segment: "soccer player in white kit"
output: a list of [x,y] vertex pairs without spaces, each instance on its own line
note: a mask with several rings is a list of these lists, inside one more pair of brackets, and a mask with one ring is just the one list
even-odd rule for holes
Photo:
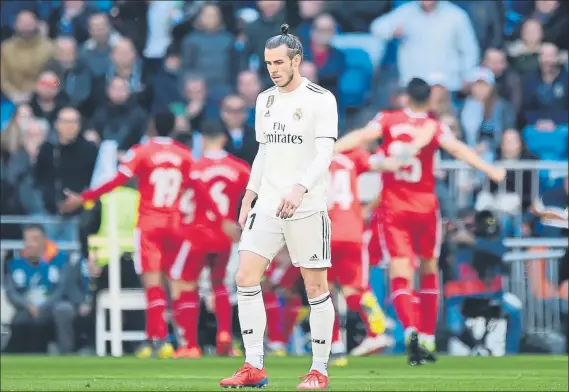
[[264,338],[267,320],[260,283],[269,263],[286,243],[294,267],[300,267],[311,309],[310,318],[313,357],[312,366],[297,389],[323,389],[328,387],[327,363],[330,355],[332,332],[335,314],[327,283],[327,270],[331,265],[330,243],[331,227],[327,212],[327,195],[329,187],[329,167],[332,159],[334,143],[338,134],[338,115],[336,99],[332,93],[310,82],[298,73],[303,54],[303,48],[298,38],[288,33],[288,25],[282,25],[281,34],[268,39],[265,48],[265,63],[275,86],[259,94],[256,104],[255,127],[259,150],[252,166],[249,183],[242,204],[239,220],[243,230],[239,247],[239,266],[236,276],[239,318],[246,353],[245,364],[231,377],[221,381],[221,387],[263,387],[269,382],[264,366]]

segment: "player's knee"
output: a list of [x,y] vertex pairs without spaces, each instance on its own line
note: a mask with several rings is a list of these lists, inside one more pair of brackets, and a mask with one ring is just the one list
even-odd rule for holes
[[251,252],[242,251],[240,254],[240,261],[238,269],[235,276],[236,285],[242,287],[250,287],[260,285],[262,277],[266,269],[267,263],[266,259],[258,255]]
[[242,268],[240,267],[237,272],[235,276],[236,285],[242,287],[249,287],[256,286],[260,284],[261,278],[255,274],[250,272],[247,268]]
[[413,274],[413,269],[411,265],[411,259],[406,257],[405,258],[401,257],[399,258],[394,258],[390,261],[389,270],[391,279],[399,277],[402,277],[410,280]]
[[315,298],[329,292],[327,281],[323,283],[305,283],[305,288],[307,293],[307,297],[310,299],[311,298]]
[[429,259],[422,259],[421,262],[420,267],[420,271],[422,275],[431,274],[436,274],[438,271],[438,260],[435,258],[431,258]]
[[148,289],[151,287],[162,287],[162,273],[158,272],[150,272],[142,275],[142,280],[144,287],[144,288]]
[[170,282],[170,294],[173,300],[180,298],[182,292],[193,292],[197,290],[198,286],[196,281],[190,281],[174,280]]
[[341,292],[342,290],[342,295],[346,298],[350,296],[358,294],[361,290],[355,287],[351,286],[342,286]]

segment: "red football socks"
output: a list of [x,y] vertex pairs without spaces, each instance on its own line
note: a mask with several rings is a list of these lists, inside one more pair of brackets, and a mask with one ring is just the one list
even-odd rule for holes
[[188,291],[182,292],[179,298],[173,302],[174,312],[174,321],[179,329],[185,344],[185,346],[189,348],[198,346],[198,326],[200,310],[200,300],[198,290],[194,291]]
[[421,315],[422,323],[420,332],[429,335],[435,335],[439,305],[439,295],[438,278],[437,274],[427,274],[422,276],[421,281],[421,288],[419,294],[421,310]]
[[267,338],[269,342],[274,343],[285,343],[284,339],[283,330],[281,322],[281,309],[279,301],[277,296],[274,291],[264,291],[263,296],[267,317]]
[[286,344],[289,340],[293,330],[296,324],[298,316],[302,303],[301,298],[297,294],[287,299],[284,310],[284,322],[283,337]]
[[422,327],[423,319],[422,321],[421,303],[419,295],[416,291],[413,291],[412,298],[412,302],[413,310],[417,324],[416,326],[419,332],[422,332]]
[[224,285],[214,287],[215,314],[217,322],[217,332],[226,332],[231,334],[232,328],[232,308],[230,303],[229,296],[227,289]]
[[398,277],[391,280],[391,300],[399,320],[405,329],[410,328],[416,328],[417,325],[416,320],[416,315],[414,311],[412,299],[413,299],[412,292],[409,287],[409,282],[406,278]]
[[147,317],[146,324],[146,331],[147,339],[152,340],[156,339],[161,340],[166,339],[167,335],[167,328],[164,316],[167,303],[166,300],[166,293],[164,289],[158,286],[154,286],[147,289],[145,293],[147,301],[146,316]]
[[366,332],[368,337],[373,337],[378,336],[372,332],[367,313],[364,310],[361,303],[363,293],[358,293],[360,294],[355,294],[351,295],[346,298],[346,303],[349,310],[353,312],[359,313],[362,320],[365,326]]

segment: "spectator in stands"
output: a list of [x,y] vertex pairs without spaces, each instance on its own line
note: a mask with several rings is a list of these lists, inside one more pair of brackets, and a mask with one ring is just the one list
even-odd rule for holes
[[311,32],[310,42],[304,45],[304,57],[307,61],[311,61],[317,66],[318,70],[319,85],[327,89],[336,94],[338,89],[338,81],[346,66],[346,60],[343,52],[331,46],[331,42],[337,28],[335,19],[329,14],[321,14],[314,20]]
[[374,19],[388,12],[392,9],[392,2],[380,1],[371,2],[366,0],[352,0],[349,4],[341,2],[324,2],[326,11],[330,12],[337,20],[343,32],[368,32],[370,25]]
[[21,148],[22,144],[23,135],[27,126],[34,117],[31,107],[27,104],[20,104],[15,110],[5,129],[0,134],[0,140],[2,159],[3,162],[7,161],[10,157],[13,154]]
[[541,46],[539,58],[539,71],[532,74],[527,75],[524,82],[523,106],[525,121],[529,124],[534,124],[539,130],[548,131],[554,130],[558,124],[568,124],[567,102],[569,83],[568,72],[560,63],[558,47],[551,43],[546,43]]
[[538,60],[543,38],[543,31],[541,23],[535,19],[528,19],[523,24],[521,28],[521,38],[507,45],[507,53],[513,69],[523,76],[523,75],[532,73],[538,70],[539,66],[539,60]]
[[310,81],[317,84],[319,83],[318,74],[318,69],[316,65],[312,62],[304,60],[301,64],[299,68],[300,72],[301,75],[305,77]]
[[[495,184],[490,184],[489,192],[481,192],[478,196],[476,206],[478,210],[488,209],[499,212],[502,218],[503,231],[505,236],[521,236],[521,226],[520,222],[514,222],[513,217],[521,217],[521,214],[526,211],[532,202],[534,185],[531,171],[526,170],[521,173],[514,171],[507,171],[505,183],[499,186]],[[496,159],[506,163],[522,160],[536,160],[536,156],[529,152],[523,143],[519,132],[515,129],[506,129],[504,133],[499,148],[496,155]]]
[[247,41],[244,52],[245,58],[246,68],[250,68],[258,71],[263,87],[267,88],[273,85],[269,75],[264,64],[264,53],[266,40],[274,35],[279,33],[281,24],[285,21],[286,17],[284,8],[285,2],[281,0],[258,0],[257,5],[260,11],[260,17],[254,22],[249,24],[246,29]]
[[[79,343],[78,344],[80,350],[88,351],[89,347],[94,345],[94,328],[96,321],[93,312],[93,301],[92,294],[94,283],[91,278],[91,269],[88,261],[84,258],[80,258],[70,266],[70,283],[67,290],[66,297],[73,306],[76,314],[76,330]],[[95,264],[95,270],[101,268]]]
[[255,106],[257,97],[261,91],[261,84],[257,73],[250,70],[245,70],[240,72],[237,79],[237,93],[243,100],[245,105],[247,116],[246,123],[250,126],[255,126]]
[[172,43],[172,38],[171,29],[180,21],[183,16],[182,7],[183,2],[171,1],[162,1],[150,0],[148,4],[147,18],[148,28],[145,44],[142,54],[143,54],[145,71],[150,76],[154,76],[161,69],[168,50]]
[[153,102],[151,108],[153,114],[174,103],[183,101],[182,90],[180,83],[182,79],[181,76],[181,60],[179,50],[173,45],[171,45],[166,52],[163,66],[153,78]]
[[46,64],[45,70],[54,72],[58,77],[61,91],[65,94],[68,99],[70,104],[80,109],[81,113],[87,116],[91,115],[92,111],[89,99],[93,89],[93,80],[88,66],[78,59],[77,47],[77,43],[74,38],[62,36],[55,39],[55,49],[53,58]]
[[47,20],[49,38],[54,39],[62,35],[74,37],[79,44],[82,44],[89,39],[88,24],[88,19],[95,11],[92,7],[83,0],[64,0],[60,6],[52,11]]
[[[298,37],[303,43],[310,41],[311,31],[313,23],[316,17],[323,13],[324,9],[324,0],[315,0],[313,1],[301,1],[298,3],[299,11],[299,15],[302,21],[296,29],[295,33]],[[343,11],[346,11],[345,6]]]
[[184,103],[182,104],[171,105],[171,108],[177,116],[183,116],[187,118],[192,130],[200,130],[204,121],[215,118],[215,109],[213,104],[209,98],[207,86],[205,81],[201,76],[195,75],[188,75],[183,86],[183,91]]
[[108,17],[105,13],[97,13],[90,16],[88,23],[90,38],[84,44],[80,53],[80,58],[84,64],[88,66],[93,76],[97,79],[102,79],[108,70],[110,61],[111,50],[121,38],[119,34],[112,30],[110,24]]
[[442,115],[455,113],[456,109],[455,105],[453,103],[451,95],[447,87],[446,77],[441,72],[431,74],[428,81],[431,86],[430,107],[431,112],[437,117]]
[[254,159],[257,153],[258,147],[256,140],[254,127],[250,126],[245,123],[246,117],[246,109],[244,101],[239,95],[229,95],[223,99],[221,110],[221,121],[227,135],[227,140],[224,147],[227,152],[240,158],[252,165]]
[[508,61],[505,52],[501,49],[490,47],[485,53],[482,65],[491,70],[494,75],[496,84],[495,87],[498,96],[512,104],[517,117],[520,113],[522,101],[522,82],[520,76],[513,69],[508,66]]
[[467,13],[474,29],[481,52],[485,51],[489,48],[502,48],[504,40],[504,26],[503,21],[504,10],[502,6],[499,2],[489,1],[476,1],[461,0],[453,2],[462,7]]
[[404,45],[400,45],[398,52],[398,65],[401,85],[405,85],[414,77],[419,77],[427,80],[429,75],[435,72],[441,72],[446,75],[449,90],[454,93],[462,90],[469,74],[479,63],[480,52],[473,28],[466,12],[459,7],[447,1],[422,0],[403,4],[387,14],[375,19],[371,26],[371,33],[384,40],[401,39]]
[[[92,143],[88,141],[80,134],[81,124],[81,118],[79,113],[75,108],[68,107],[61,109],[55,123],[56,137],[50,138],[40,147],[35,169],[36,183],[41,191],[45,209],[48,214],[55,214],[57,210],[57,205],[64,197],[64,190],[69,189],[75,192],[80,192],[89,187],[97,155],[97,147]],[[49,237],[56,241],[71,241],[76,239],[76,226],[64,221],[59,224],[55,224],[48,226]]]
[[142,60],[138,56],[132,40],[125,38],[119,40],[113,48],[111,54],[111,62],[106,74],[106,87],[116,77],[124,78],[127,82],[131,93],[138,101],[141,106],[146,109],[150,107],[152,95],[151,85],[147,85],[147,76],[144,72]]
[[18,204],[17,208],[22,214],[29,215],[41,214],[43,211],[43,203],[41,193],[36,187],[34,174],[36,162],[40,147],[45,141],[48,135],[50,129],[50,125],[47,120],[40,118],[30,120],[32,121],[24,128],[22,136],[22,145],[20,149],[16,151],[10,159],[7,170],[7,179],[17,194],[14,202]]
[[476,147],[478,153],[490,161],[494,159],[495,152],[505,129],[515,128],[516,122],[515,114],[513,108],[509,102],[505,101],[499,97],[495,88],[495,81],[494,74],[487,68],[481,67],[473,71],[468,81],[472,84],[471,94],[466,99],[459,115],[462,130],[465,142],[471,146]]
[[554,43],[558,47],[562,49],[569,49],[569,46],[567,40],[567,32],[569,28],[569,19],[565,11],[561,9],[559,0],[537,0],[535,3],[535,10],[532,17],[540,21],[544,28],[544,41]]
[[47,343],[49,338],[50,324],[54,323],[59,352],[67,354],[73,350],[74,342],[74,335],[73,322],[75,314],[72,305],[63,299],[70,281],[68,256],[64,253],[52,248],[48,248],[48,241],[44,229],[39,225],[31,225],[24,230],[24,247],[22,256],[10,261],[6,278],[6,293],[9,301],[16,310],[12,323],[12,329],[13,351],[21,353],[45,353]]
[[225,29],[219,7],[213,3],[206,3],[202,8],[196,22],[196,30],[183,39],[181,48],[182,68],[183,72],[198,73],[204,76],[211,97],[217,100],[228,94],[235,84],[235,78],[239,70],[240,62],[235,46],[235,40],[232,34]]
[[14,27],[15,35],[2,43],[2,48],[0,60],[0,82],[2,94],[16,104],[28,101],[30,98],[36,86],[37,78],[52,54],[52,44],[50,40],[44,37],[39,34],[38,23],[36,15],[32,11],[22,10],[17,16]]
[[50,71],[43,71],[38,78],[36,90],[29,103],[35,116],[41,118],[45,118],[51,124],[53,124],[60,109],[65,106],[68,102],[66,95],[61,90],[60,80],[54,72]]
[[115,0],[110,15],[112,25],[117,32],[124,37],[129,39],[133,42],[137,55],[142,55],[147,40],[148,28],[148,15],[149,5],[147,1]]
[[114,140],[118,145],[119,156],[123,154],[133,146],[139,142],[146,132],[148,124],[148,114],[142,108],[137,101],[137,99],[130,94],[130,89],[127,81],[119,77],[114,77],[107,86],[107,94],[108,102],[97,108],[89,124],[89,128],[85,133],[85,138],[98,144],[102,140]]

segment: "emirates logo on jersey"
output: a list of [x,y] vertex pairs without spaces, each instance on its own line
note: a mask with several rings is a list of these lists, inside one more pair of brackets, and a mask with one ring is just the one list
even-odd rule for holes
[[287,125],[279,122],[273,122],[273,132],[265,132],[266,143],[287,144],[303,144],[303,136],[286,133]]

